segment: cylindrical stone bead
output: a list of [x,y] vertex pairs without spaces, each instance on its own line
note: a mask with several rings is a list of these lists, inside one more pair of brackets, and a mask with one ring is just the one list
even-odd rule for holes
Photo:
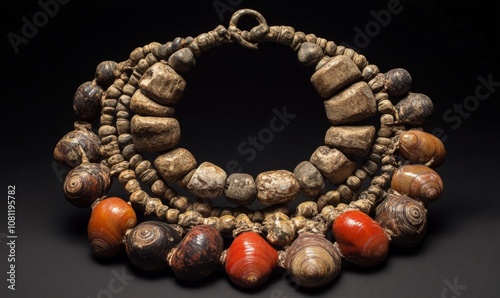
[[189,182],[187,186],[187,190],[197,196],[204,198],[216,198],[221,196],[223,192],[226,183],[227,175],[225,171],[221,168],[209,162],[203,162],[195,171]]
[[348,158],[339,150],[334,148],[330,148],[326,146],[319,146],[312,155],[310,159],[311,163],[316,166],[323,176],[327,178],[332,184],[337,185],[343,182],[347,177],[351,175],[356,168],[356,163],[352,161]]
[[267,171],[260,174],[256,177],[257,197],[260,203],[264,206],[270,206],[278,204],[291,202],[296,198],[300,190],[300,186],[298,181],[290,171],[284,170],[277,170],[273,171]]
[[374,162],[370,160],[365,160],[362,165],[362,169],[366,171],[369,176],[372,176],[376,174],[378,167],[378,165]]
[[226,181],[226,186],[224,190],[224,194],[227,200],[231,203],[239,205],[250,205],[255,199],[257,194],[257,190],[255,180],[251,175],[243,173],[234,173],[229,175]]
[[142,92],[160,104],[167,105],[176,104],[181,98],[187,82],[172,68],[163,62],[158,62],[151,66],[144,74],[139,82],[139,86]]
[[136,150],[140,152],[158,152],[165,151],[175,146],[180,140],[181,133],[179,123],[176,118],[146,116],[134,115],[131,120],[130,127]]
[[315,198],[323,191],[325,187],[324,178],[320,172],[311,162],[307,161],[303,161],[297,165],[294,170],[293,173],[295,177],[299,183],[302,194],[307,198],[311,199]]
[[330,122],[335,125],[357,122],[376,115],[377,109],[375,98],[372,92],[366,82],[360,81],[349,86],[325,101],[324,102],[327,117]]
[[178,180],[184,176],[196,167],[197,163],[195,158],[187,149],[181,148],[177,148],[157,157],[154,161],[154,165],[158,172],[161,177],[167,182],[174,182]]
[[346,86],[360,79],[361,77],[361,72],[351,59],[344,55],[340,55],[334,57],[314,73],[310,79],[315,89],[321,97],[328,98]]
[[375,136],[376,130],[374,126],[365,125],[363,126],[333,126],[328,129],[325,136],[325,144],[330,147],[333,147],[338,149],[347,155],[354,156],[366,156],[369,152]]

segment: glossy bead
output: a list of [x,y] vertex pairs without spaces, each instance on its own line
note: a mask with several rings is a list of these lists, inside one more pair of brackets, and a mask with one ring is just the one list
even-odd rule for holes
[[439,199],[444,187],[441,177],[432,169],[423,165],[406,165],[397,169],[393,175],[391,183],[391,188],[401,194],[404,194],[413,198],[422,200],[425,205],[429,204]]
[[244,288],[254,288],[262,285],[270,278],[272,271],[278,264],[278,255],[276,250],[261,236],[254,232],[244,232],[235,238],[227,250],[226,257],[225,270],[230,280],[237,285]]
[[177,278],[187,281],[197,281],[205,278],[220,267],[220,257],[224,248],[223,243],[223,239],[219,231],[214,227],[210,225],[199,225],[191,228],[179,244],[170,261],[170,265]]
[[397,247],[406,248],[418,245],[422,240],[426,232],[427,226],[427,211],[421,202],[404,195],[400,195],[388,194],[384,200],[377,206],[375,219],[383,228],[387,230],[391,237],[391,244]]
[[292,280],[301,287],[310,288],[315,288],[323,286],[331,282],[339,275],[341,268],[341,256],[338,250],[331,241],[322,236],[305,232],[300,234],[287,251],[285,259],[285,267]]
[[109,197],[96,204],[92,210],[89,222],[87,228],[88,239],[94,252],[97,257],[105,258],[114,256],[120,253],[124,248],[123,242],[126,231],[136,226],[137,222],[137,217],[135,211],[129,204],[119,197]]
[[170,250],[181,241],[182,237],[181,233],[171,225],[164,222],[150,220],[142,222],[136,226],[127,234],[125,243],[127,256],[133,265],[145,271],[157,271],[165,269],[168,267],[167,255]]
[[68,202],[78,207],[90,207],[94,201],[106,194],[112,185],[112,181],[108,167],[99,163],[85,162],[74,168],[66,175],[63,186],[64,195]]
[[399,139],[400,145],[399,149],[402,156],[413,163],[426,164],[432,168],[436,168],[442,164],[446,156],[446,150],[442,141],[432,134],[418,130],[411,130],[401,134]]
[[332,229],[333,235],[339,247],[341,253],[344,258],[353,263],[360,266],[371,266],[376,265],[384,261],[387,257],[389,245],[389,240],[382,227],[373,219],[365,213],[357,210],[348,210],[337,217],[332,225]]

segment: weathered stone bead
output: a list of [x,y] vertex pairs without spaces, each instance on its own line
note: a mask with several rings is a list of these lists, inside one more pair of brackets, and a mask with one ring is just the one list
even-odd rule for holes
[[319,45],[309,42],[304,42],[300,47],[299,51],[298,52],[298,58],[299,62],[305,66],[312,66],[316,64],[320,61],[324,54],[322,49]]
[[129,169],[130,170],[125,170],[120,173],[118,177],[118,179],[119,183],[123,186],[125,186],[127,182],[131,180],[136,178],[135,173],[134,171]]
[[306,218],[311,218],[317,215],[318,213],[318,207],[316,203],[312,201],[306,201],[308,202],[303,202],[299,204],[296,208],[296,216],[302,216]]
[[[150,196],[144,191],[140,189],[139,189],[130,194],[129,202],[133,205],[131,206],[135,209],[144,211],[146,205],[148,200],[150,199]],[[132,180],[128,182],[135,181],[133,180]]]
[[158,62],[150,67],[143,75],[139,82],[139,86],[143,93],[159,103],[160,104],[167,105],[176,104],[180,99],[184,91],[187,82],[169,66],[162,62]]
[[179,179],[175,181],[176,184],[183,188],[187,188],[187,186],[196,169],[194,168],[185,175]]
[[180,211],[177,209],[171,208],[167,210],[165,217],[168,223],[173,224],[177,224],[178,220],[179,222]]
[[191,228],[195,226],[199,225],[203,223],[203,216],[199,213],[190,209],[179,215],[178,224],[183,227],[187,228]]
[[338,149],[347,155],[354,156],[365,156],[368,154],[374,139],[376,131],[375,126],[333,126],[328,129],[325,136],[325,144]]
[[115,75],[114,74],[117,67],[117,63],[114,61],[103,61],[98,64],[98,65],[95,72],[95,77],[96,83],[105,88],[109,87],[113,83],[115,79]]
[[184,48],[177,51],[171,55],[168,59],[168,65],[172,67],[177,72],[185,74],[190,72],[194,67],[196,63],[196,61],[193,52],[188,48]]
[[149,216],[149,215],[153,215],[160,206],[164,206],[159,198],[149,198],[147,201],[147,202],[144,209],[144,215]]
[[257,194],[257,190],[255,180],[251,175],[243,173],[234,173],[229,175],[226,181],[226,186],[224,192],[226,199],[231,203],[239,205],[250,205],[255,199]]
[[226,183],[227,175],[225,171],[219,167],[209,162],[203,162],[195,171],[189,182],[187,186],[187,190],[197,196],[204,198],[216,198],[222,195]]
[[379,101],[377,105],[377,108],[379,112],[385,114],[392,113],[394,109],[394,107],[391,101],[387,99],[385,99],[380,101]]
[[332,184],[337,185],[343,182],[346,178],[350,176],[356,168],[356,163],[347,158],[342,152],[334,148],[330,148],[326,146],[319,146],[315,151],[310,158],[310,162],[315,165],[325,178],[329,180]]
[[170,206],[174,208],[180,210],[178,211],[184,212],[188,209],[189,205],[189,198],[188,198],[185,196],[174,196],[170,201]]
[[152,182],[151,188],[150,186],[152,193],[156,196],[162,196],[167,189],[169,188],[166,183],[162,180],[161,179],[157,179],[153,184]]
[[295,238],[295,231],[293,223],[287,215],[280,212],[276,212],[265,218],[262,224],[266,227],[267,233],[266,238],[272,245],[279,246],[286,246],[291,244]]
[[74,95],[73,100],[73,109],[77,117],[81,120],[91,122],[99,117],[101,113],[101,99],[103,92],[102,86],[96,84],[92,81],[88,81],[81,84],[77,89]]
[[434,111],[434,106],[432,101],[427,95],[420,93],[410,93],[403,98],[396,104],[395,108],[397,112],[397,116],[400,122],[414,127],[424,125],[432,115]]
[[175,108],[168,106],[162,105],[151,99],[147,96],[143,94],[141,90],[136,90],[131,99],[130,105],[130,109],[134,112],[140,115],[145,116],[170,117],[175,114]]
[[116,126],[118,135],[119,134],[130,133],[130,121],[127,119],[122,118],[118,118],[116,121]]
[[341,196],[338,190],[332,190],[325,193],[325,194],[327,201],[328,204],[333,206],[337,206],[341,201]]
[[378,167],[378,165],[374,162],[370,160],[365,160],[362,165],[361,168],[365,171],[366,171],[369,176],[372,176],[376,174]]
[[361,81],[353,84],[340,92],[329,99],[324,101],[327,117],[330,122],[335,125],[355,122],[363,120],[373,116],[377,113],[377,108],[375,98],[371,90],[365,82]]
[[312,75],[311,82],[320,96],[324,98],[328,98],[346,86],[360,79],[361,75],[361,72],[351,59],[344,55],[339,55],[334,57]]
[[157,157],[154,161],[154,165],[158,172],[161,177],[167,182],[174,182],[178,180],[184,176],[192,170],[197,166],[197,162],[194,156],[187,150],[183,148],[177,148]]
[[236,221],[234,216],[230,215],[222,215],[224,216],[220,216],[216,224],[216,228],[220,231],[221,234],[226,235],[231,235],[232,231],[235,229]]
[[292,173],[286,170],[277,170],[273,171],[267,171],[259,174],[256,179],[257,197],[260,203],[264,206],[270,206],[282,203],[286,203],[290,202],[296,198],[300,190],[300,185]]
[[359,189],[361,185],[362,181],[356,176],[354,175],[352,175],[348,177],[346,181],[346,184],[351,190],[355,191]]
[[338,186],[337,190],[340,194],[341,198],[341,202],[345,202],[343,203],[349,202],[353,198],[354,194],[352,190],[346,185],[344,184],[342,184]]
[[191,205],[192,210],[193,210],[199,213],[204,217],[209,217],[211,212],[212,206],[211,201],[206,199],[200,198],[196,198],[195,202]]
[[379,67],[373,64],[369,64],[363,69],[362,76],[363,80],[367,82],[371,80],[378,74],[379,74]]
[[384,74],[384,85],[389,95],[395,97],[399,97],[404,95],[411,89],[412,83],[412,78],[408,71],[402,68],[395,68],[390,70]]
[[294,170],[293,173],[299,184],[302,194],[307,198],[315,198],[323,191],[325,187],[324,178],[320,172],[313,164],[308,161],[303,161],[297,165]]
[[131,132],[134,142],[136,150],[140,152],[152,152],[165,151],[175,146],[180,140],[181,133],[179,123],[175,118],[167,118],[147,116],[145,117],[137,115],[134,115],[131,120],[130,127],[131,125]]

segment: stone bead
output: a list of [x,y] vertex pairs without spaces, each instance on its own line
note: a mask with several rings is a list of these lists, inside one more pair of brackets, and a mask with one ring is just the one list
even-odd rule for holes
[[256,185],[255,181],[251,175],[243,173],[233,173],[227,178],[226,182],[226,186],[224,192],[226,199],[231,203],[239,205],[249,205],[255,200],[257,193]]
[[193,69],[196,63],[196,61],[193,52],[188,48],[184,48],[177,51],[171,55],[168,59],[168,65],[170,66],[176,71],[183,74],[188,73]]
[[81,84],[77,89],[74,95],[73,100],[73,109],[77,117],[81,120],[91,122],[96,119],[101,115],[101,99],[103,92],[102,86],[96,84],[92,81],[88,81]]
[[328,98],[344,87],[360,79],[362,74],[353,61],[344,55],[339,55],[334,57],[312,75],[311,82],[320,96],[324,98]]
[[267,171],[259,174],[256,179],[257,197],[260,203],[264,206],[270,206],[282,203],[284,204],[293,201],[299,193],[300,189],[299,183],[291,172],[286,170],[276,170],[272,171]]
[[365,82],[361,81],[353,84],[340,92],[329,99],[324,101],[327,117],[330,122],[335,125],[360,121],[373,116],[377,113],[377,106],[375,98],[369,86]]
[[280,212],[276,212],[265,218],[262,223],[266,228],[267,233],[265,238],[274,246],[279,246],[283,247],[291,244],[295,238],[295,229],[293,223],[288,216]]
[[366,156],[369,152],[375,136],[376,130],[374,126],[332,126],[327,131],[325,137],[325,143],[327,146],[336,148],[343,152],[344,154],[352,156]]
[[157,157],[154,161],[154,165],[158,172],[161,177],[167,182],[174,182],[183,177],[197,166],[197,162],[194,156],[187,150],[183,148],[177,148]]
[[306,201],[308,202],[303,202],[299,204],[296,208],[296,216],[302,216],[306,218],[311,218],[317,215],[318,213],[318,207],[316,203],[312,201]]
[[326,146],[319,146],[315,151],[310,158],[310,162],[317,167],[324,177],[328,179],[332,184],[337,185],[343,182],[348,177],[353,173],[356,168],[356,163],[352,161],[348,158],[339,150],[334,148],[330,148]]
[[384,85],[388,92],[390,96],[395,97],[399,97],[405,95],[410,89],[412,85],[412,78],[408,71],[402,68],[395,68],[390,70],[384,74]]
[[171,118],[134,115],[131,120],[130,127],[132,136],[134,141],[135,149],[140,152],[152,152],[165,151],[175,146],[180,140],[180,135],[181,135],[179,123],[175,118]]
[[175,115],[175,108],[169,106],[165,106],[158,103],[154,101],[147,96],[143,94],[141,90],[137,90],[133,95],[131,99],[130,105],[130,109],[134,112],[140,115],[145,116],[169,117]]
[[426,123],[432,115],[434,111],[433,101],[427,95],[420,93],[410,93],[402,99],[396,104],[395,108],[397,112],[397,116],[400,121],[404,124],[412,126],[420,126]]
[[101,61],[96,68],[95,75],[96,83],[105,88],[109,87],[115,80],[115,76],[114,74],[117,67],[117,63],[114,61]]
[[225,171],[219,167],[209,162],[203,162],[195,171],[189,182],[187,186],[187,190],[193,194],[202,198],[216,198],[222,195],[226,183],[227,175]]
[[167,105],[176,104],[180,99],[184,91],[187,82],[169,66],[161,61],[153,65],[144,73],[139,82],[139,86],[143,93],[159,103],[160,104]]
[[236,224],[236,221],[234,216],[230,215],[222,215],[224,216],[220,216],[216,224],[216,228],[224,235],[230,235],[234,229]]
[[298,51],[298,58],[299,62],[305,66],[312,66],[316,64],[320,61],[323,56],[323,51],[319,45],[309,42],[303,42]]
[[311,199],[315,198],[323,191],[325,187],[324,178],[319,171],[313,164],[308,161],[303,161],[297,165],[294,170],[293,173],[295,177],[299,183],[302,194],[307,198]]

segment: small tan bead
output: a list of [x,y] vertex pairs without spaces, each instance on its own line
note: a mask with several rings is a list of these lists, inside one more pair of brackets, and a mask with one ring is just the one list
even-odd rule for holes
[[299,194],[300,188],[299,182],[297,181],[292,173],[286,170],[277,170],[273,171],[269,171],[259,174],[256,179],[257,197],[260,203],[264,206],[270,206],[283,203],[287,203],[293,201],[297,196]]
[[160,199],[158,198],[149,198],[146,203],[145,208],[144,215],[149,216],[149,215],[153,215],[159,207],[163,205]]
[[234,216],[230,215],[222,215],[224,216],[220,216],[217,222],[216,227],[221,233],[222,234],[226,235],[230,235],[235,228],[236,222],[236,220]]
[[171,208],[169,209],[168,209],[165,216],[168,223],[173,224],[177,224],[180,215],[180,211],[176,209]]
[[209,162],[203,162],[195,171],[189,182],[187,186],[187,190],[197,196],[204,198],[216,198],[221,196],[224,190],[225,185],[227,177],[226,172],[221,168]]
[[173,208],[175,208],[182,212],[184,212],[188,209],[189,205],[189,199],[185,196],[174,196],[170,201],[170,206]]
[[318,168],[318,169],[332,184],[337,185],[343,182],[346,178],[350,176],[356,168],[356,163],[350,160],[339,150],[334,148],[330,148],[326,146],[319,146],[315,151],[310,158],[310,162]]
[[190,209],[179,215],[178,222],[179,225],[186,228],[190,228],[203,223],[203,216],[199,213]]
[[352,175],[348,177],[346,181],[346,185],[353,191],[354,191],[358,190],[361,186],[362,181],[357,177],[353,175]]
[[197,162],[195,158],[187,149],[181,148],[177,148],[172,150],[157,157],[154,161],[154,165],[158,172],[161,177],[167,182],[174,182],[180,179],[192,170],[197,166]]
[[118,177],[119,183],[124,186],[129,181],[136,178],[135,173],[134,171],[129,169],[121,172]]
[[305,66],[312,66],[318,63],[321,58],[324,56],[322,48],[318,45],[310,42],[304,42],[300,47],[300,48],[297,53],[299,62]]
[[267,233],[266,238],[272,245],[279,246],[286,246],[291,244],[295,238],[295,231],[293,223],[286,214],[280,212],[276,212],[271,215],[265,218],[262,224],[266,227]]
[[130,194],[136,191],[141,189],[139,181],[135,179],[132,179],[126,183],[124,187],[126,192]]
[[318,207],[316,203],[312,201],[306,201],[308,202],[303,202],[299,204],[296,208],[296,215],[298,216],[302,216],[306,218],[311,218],[317,215],[318,213]]
[[169,66],[162,62],[158,62],[150,67],[143,75],[139,82],[139,86],[143,93],[151,98],[160,104],[167,105],[176,104],[182,96],[187,82]]
[[193,210],[200,213],[203,217],[209,217],[211,212],[212,206],[211,202],[209,200],[201,198],[197,198],[195,202],[194,201],[191,207],[192,209]]
[[312,75],[311,82],[320,96],[324,98],[328,98],[346,86],[360,79],[361,75],[360,71],[353,61],[344,55],[339,55],[334,57]]
[[341,198],[341,202],[347,203],[345,202],[350,202],[354,195],[353,191],[347,186],[344,184],[342,184],[338,186],[337,190],[340,194]]
[[327,204],[334,206],[334,207],[338,205],[341,201],[341,196],[338,190],[332,190],[330,191],[329,191],[325,194],[327,202]]
[[[144,211],[146,205],[150,197],[146,192],[140,189],[139,189],[130,194],[130,196],[129,200],[134,208],[135,209],[142,210]],[[133,181],[135,180],[130,180]]]
[[158,196],[162,196],[169,187],[167,185],[163,180],[157,179],[151,186],[151,190],[154,195]]

